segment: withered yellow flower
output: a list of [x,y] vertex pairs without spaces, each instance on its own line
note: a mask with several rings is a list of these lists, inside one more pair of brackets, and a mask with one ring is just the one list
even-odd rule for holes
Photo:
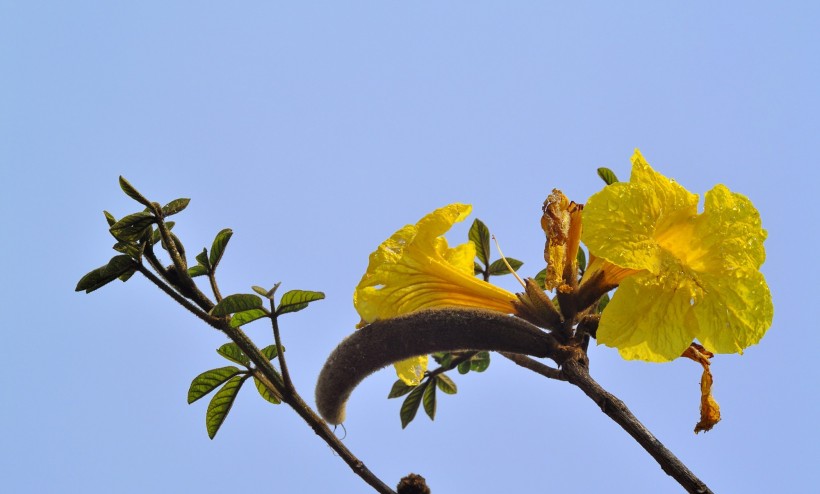
[[[480,308],[514,314],[516,295],[476,278],[474,272],[475,247],[472,241],[450,248],[443,235],[457,222],[464,220],[470,214],[471,206],[457,203],[440,208],[425,216],[417,224],[404,226],[384,242],[370,255],[368,268],[354,292],[354,304],[364,324],[428,308],[448,306]],[[427,367],[427,356],[419,356],[395,364],[398,376],[409,385],[419,384]]]
[[577,262],[577,256],[582,228],[582,212],[583,206],[571,201],[558,189],[553,189],[552,193],[547,197],[542,209],[541,225],[546,235],[547,239],[545,246],[544,256],[547,266],[544,283],[547,290],[557,289],[564,292],[570,291],[576,282]]

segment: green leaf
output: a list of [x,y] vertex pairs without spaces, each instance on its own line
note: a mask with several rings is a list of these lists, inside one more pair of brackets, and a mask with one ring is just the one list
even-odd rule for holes
[[416,387],[407,385],[403,381],[399,379],[393,385],[387,397],[389,399],[400,397],[411,392]]
[[191,267],[187,270],[189,276],[193,277],[202,276],[208,274],[208,273],[207,269],[203,266],[199,264],[196,265]]
[[114,250],[121,253],[126,254],[130,257],[135,259],[139,259],[142,254],[142,248],[133,242],[117,242],[113,247]]
[[119,184],[122,190],[131,198],[147,207],[151,208],[151,202],[140,193],[124,178],[121,175],[119,178]]
[[452,353],[446,352],[440,352],[432,354],[435,361],[442,367],[449,367],[451,364],[453,356]]
[[231,229],[227,228],[220,231],[216,236],[212,244],[212,247],[210,253],[210,264],[214,270],[221,260],[225,249],[233,233]]
[[460,363],[457,368],[458,372],[463,375],[463,374],[467,374],[470,370],[471,368],[471,364],[469,360]]
[[608,185],[612,184],[619,181],[614,172],[606,167],[602,167],[597,169],[598,176]]
[[240,373],[239,369],[233,366],[227,366],[206,371],[195,377],[191,383],[188,393],[187,401],[189,405],[206,395],[226,381],[236,375]]
[[114,216],[109,213],[109,212],[104,210],[103,213],[110,228],[112,226],[116,223],[116,220]]
[[207,249],[203,248],[203,251],[196,256],[195,258],[199,264],[206,268],[207,272],[210,268],[210,264],[207,252]]
[[267,388],[260,380],[254,377],[254,383],[259,394],[267,401],[273,404],[281,404],[281,396]]
[[255,309],[234,313],[230,321],[230,325],[235,328],[268,316],[268,311],[263,308]]
[[[272,360],[277,357],[278,353],[278,351],[276,345],[270,345],[260,350],[262,351],[261,352],[268,360]],[[284,347],[283,350],[284,352]]]
[[[186,258],[184,246],[178,237],[173,233],[169,231],[169,235],[177,251],[184,260]],[[161,245],[167,252],[168,248],[164,240],[162,240]]]
[[579,248],[578,251],[576,258],[578,267],[581,272],[582,275],[586,268],[586,256],[584,250],[581,248]]
[[474,275],[479,275],[484,273],[484,267],[479,264],[478,262],[474,262]]
[[[503,260],[500,259],[495,261],[490,265],[489,270],[489,274],[496,276],[510,274],[510,271],[507,267]],[[513,258],[505,258],[515,272],[523,265],[523,262]]]
[[490,363],[490,354],[486,351],[482,351],[476,355],[469,361],[471,370],[477,372],[483,372],[489,367]]
[[238,364],[246,366],[249,366],[250,362],[249,358],[235,343],[231,342],[223,345],[217,349],[217,352],[225,358]]
[[262,307],[262,301],[258,296],[251,294],[234,294],[226,297],[212,308],[210,314],[217,317],[224,316],[234,313],[258,308]]
[[443,392],[447,394],[457,394],[457,387],[454,381],[448,376],[444,374],[439,374],[436,378],[436,384],[439,389]]
[[262,287],[254,285],[255,286],[252,286],[253,291],[260,295],[264,297],[267,297],[268,290]]
[[274,284],[274,286],[267,292],[266,296],[268,299],[273,300],[274,295],[277,290],[281,284],[281,282],[278,282]]
[[276,314],[279,315],[286,313],[299,311],[307,307],[309,302],[324,299],[325,297],[324,293],[314,291],[292,290],[282,295],[279,305],[276,310]]
[[164,217],[167,217],[178,213],[185,209],[188,205],[190,201],[190,198],[179,198],[170,202],[161,208],[163,218]]
[[486,225],[478,219],[475,219],[471,226],[467,237],[475,244],[476,252],[476,256],[485,266],[489,264],[490,242],[490,234]]
[[119,276],[118,278],[121,282],[125,282],[129,280],[133,275],[136,271],[136,267],[133,267],[128,270]]
[[409,394],[402,404],[400,412],[400,417],[402,424],[402,429],[404,429],[415,417],[422,400],[423,394],[429,381],[426,381],[414,388]]
[[111,258],[107,264],[88,273],[80,279],[74,291],[83,291],[90,293],[113,281],[130,270],[135,268],[134,262],[129,255],[118,255]]
[[610,297],[608,293],[605,293],[599,300],[597,310],[598,314],[602,313],[610,301]]
[[536,274],[536,276],[532,279],[538,284],[541,289],[546,289],[545,284],[546,272],[546,268],[544,268]]
[[227,381],[225,385],[214,395],[209,404],[206,414],[206,425],[209,437],[213,439],[227,416],[243,383],[248,376],[236,376]]
[[[424,392],[423,397],[423,404],[425,411],[432,421],[434,420],[436,411],[436,390],[437,386],[432,383],[428,383]],[[433,380],[437,380],[434,377]]]
[[114,237],[118,240],[126,242],[139,240],[142,236],[146,229],[150,227],[156,220],[152,214],[147,212],[140,212],[128,215],[121,219],[111,226],[109,230]]

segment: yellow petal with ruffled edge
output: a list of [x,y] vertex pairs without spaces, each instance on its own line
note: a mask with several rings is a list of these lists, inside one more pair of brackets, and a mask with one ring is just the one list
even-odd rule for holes
[[654,171],[637,150],[632,158],[633,168],[630,182],[616,182],[590,197],[582,211],[584,224],[582,239],[593,255],[600,257],[620,267],[660,273],[662,258],[656,235],[697,214],[698,196],[687,192],[683,187]]
[[[428,214],[415,225],[408,225],[396,232],[371,254],[368,269],[354,292],[354,304],[364,323],[397,316],[426,308],[449,306],[482,308],[507,313],[515,313],[515,295],[474,277],[475,246],[471,241],[451,249],[443,236],[456,222],[464,220],[471,210],[471,206],[463,204],[451,204]],[[424,356],[397,363],[396,368],[400,378],[409,385],[418,385],[426,367],[428,357]]]
[[758,270],[765,259],[763,244],[767,234],[761,227],[759,213],[745,196],[730,191],[721,184],[706,193],[704,213],[697,215],[697,196],[654,171],[636,151],[631,182],[610,185],[589,199],[584,210],[584,240],[593,255],[610,261],[616,267],[641,270],[623,280],[602,317],[597,334],[599,343],[618,348],[624,358],[664,362],[676,358],[696,337],[707,350],[718,353],[742,353],[743,349],[758,342],[771,324],[773,315],[771,296],[762,274]]
[[[598,342],[618,349],[621,356],[626,359],[636,359],[657,362],[669,361],[679,357],[694,339],[697,328],[697,322],[693,316],[690,303],[696,290],[686,279],[668,280],[665,285],[657,276],[645,272],[625,278],[604,311],[601,318],[597,332]],[[678,286],[672,288],[673,283]]]

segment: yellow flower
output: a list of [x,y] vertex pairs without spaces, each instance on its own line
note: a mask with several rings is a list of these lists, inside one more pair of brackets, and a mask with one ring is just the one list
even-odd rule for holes
[[[454,223],[464,220],[471,211],[471,205],[451,204],[428,214],[414,225],[408,225],[396,232],[370,255],[368,269],[354,292],[354,305],[362,319],[361,325],[427,308],[449,306],[482,308],[507,313],[515,313],[516,295],[474,277],[475,246],[471,241],[450,249],[444,236]],[[427,356],[421,356],[394,364],[399,378],[409,385],[419,385],[427,366]]]
[[704,211],[698,215],[698,195],[690,193],[677,183],[654,171],[637,150],[632,158],[633,167],[630,182],[613,183],[591,197],[583,210],[584,231],[581,238],[598,261],[597,268],[607,269],[605,265],[620,270],[619,287],[603,314],[597,332],[598,342],[617,348],[624,358],[661,362],[678,358],[695,338],[699,340],[707,351],[717,353],[742,353],[743,349],[758,342],[771,324],[773,315],[771,295],[760,268],[765,259],[763,243],[767,235],[761,224],[759,213],[748,198],[719,184],[706,193]]

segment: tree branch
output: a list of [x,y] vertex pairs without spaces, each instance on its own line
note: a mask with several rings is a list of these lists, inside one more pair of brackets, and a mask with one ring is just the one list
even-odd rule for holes
[[567,380],[566,376],[559,370],[537,361],[525,355],[505,352],[500,352],[501,355],[518,365],[521,366],[548,378],[564,381]]
[[670,451],[636,418],[622,401],[601,387],[590,375],[586,366],[574,360],[570,359],[563,363],[561,372],[570,383],[576,385],[600,407],[603,412],[617,423],[645,449],[659,464],[665,473],[671,476],[691,494],[712,494],[711,490]]
[[183,296],[177,292],[169,285],[165,283],[141,263],[137,263],[137,270],[174,300],[196,316],[214,328],[220,329],[218,325],[214,322],[213,318],[196,306]]
[[226,334],[251,360],[268,381],[270,381],[282,396],[282,401],[289,405],[314,431],[321,438],[345,461],[354,473],[381,494],[397,494],[383,482],[374,474],[337,438],[335,434],[326,424],[304,401],[295,390],[286,386],[272,365],[245,333],[238,328],[231,327],[227,320],[223,319],[224,323],[219,326]]
[[[215,318],[204,312],[161,280],[142,264],[138,264],[136,269],[178,303],[209,325],[225,333],[250,359],[256,366],[255,373],[261,373],[261,382],[273,393],[289,406],[347,463],[354,473],[381,494],[397,494],[374,474],[337,438],[335,434],[298,394],[292,384],[287,385],[269,361],[241,329],[230,326],[227,318]],[[280,355],[282,351],[281,343],[277,337],[277,349]]]

